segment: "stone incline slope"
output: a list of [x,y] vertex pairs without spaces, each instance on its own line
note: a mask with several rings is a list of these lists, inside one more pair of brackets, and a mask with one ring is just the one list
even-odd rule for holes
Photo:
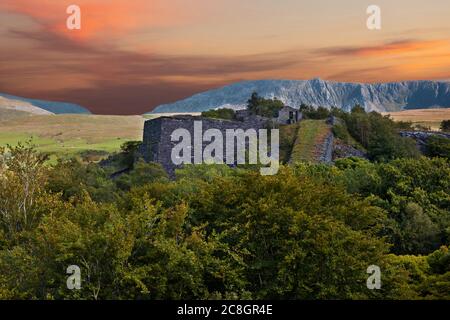
[[289,162],[291,164],[300,161],[307,161],[317,163],[317,162],[328,163],[332,162],[333,143],[334,137],[332,133],[332,125],[327,124],[326,120],[304,120],[299,123],[299,127]]

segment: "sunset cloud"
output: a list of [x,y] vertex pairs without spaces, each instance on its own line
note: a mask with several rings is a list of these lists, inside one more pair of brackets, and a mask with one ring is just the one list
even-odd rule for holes
[[[296,52],[282,52],[235,56],[189,55],[146,53],[122,50],[113,46],[100,47],[84,42],[73,41],[57,33],[49,32],[11,30],[10,35],[28,41],[37,54],[31,55],[26,52],[16,52],[12,50],[0,50],[0,60],[9,60],[9,64],[0,65],[0,74],[11,74],[11,77],[0,77],[0,91],[21,95],[21,89],[28,92],[35,98],[65,100],[78,103],[101,113],[111,113],[111,108],[116,113],[142,113],[161,103],[183,98],[200,91],[224,85],[230,82],[248,77],[262,77],[269,72],[295,67],[301,63]],[[37,84],[44,84],[42,90],[33,90]],[[22,76],[27,73],[27,82]],[[127,108],[119,110],[126,103]]]
[[[403,16],[398,8],[408,0],[390,1],[380,0],[385,16],[382,31],[368,31],[365,24],[366,10],[354,2],[345,5],[344,11],[341,3],[322,0],[313,1],[204,0],[1,0],[0,5],[0,41],[0,92],[33,98],[52,99],[77,103],[89,108],[95,113],[121,114],[147,112],[159,104],[174,101],[205,90],[238,81],[270,78],[281,79],[305,79],[317,77],[339,81],[368,82],[426,79],[450,79],[450,40],[446,31],[450,29],[450,22],[444,12],[450,12],[450,2],[441,2],[432,7],[426,6],[429,14],[424,18],[420,9]],[[81,9],[81,31],[66,29],[67,6],[77,4]],[[390,12],[398,12],[394,20],[390,19]]]
[[[40,25],[46,31],[58,33],[64,36],[75,39],[89,39],[102,36],[104,37],[124,35],[128,32],[144,28],[170,26],[179,24],[186,19],[186,15],[164,0],[115,0],[111,1],[97,0],[81,0],[71,1],[60,0],[56,1],[52,0],[2,0],[0,3],[0,10],[4,10],[10,12],[27,16]],[[66,22],[68,15],[66,12],[67,7],[73,4],[77,5],[81,8],[82,26],[81,30],[68,30],[66,26]]]

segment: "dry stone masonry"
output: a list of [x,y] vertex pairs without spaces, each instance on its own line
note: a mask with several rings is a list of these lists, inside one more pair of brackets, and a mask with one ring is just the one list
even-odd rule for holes
[[[225,136],[228,129],[236,130],[241,129],[245,131],[249,129],[253,129],[258,130],[268,128],[272,128],[280,124],[290,124],[299,121],[302,117],[301,113],[296,109],[289,107],[285,107],[279,111],[278,116],[271,119],[251,114],[246,110],[236,111],[236,120],[226,120],[183,115],[167,117],[162,117],[146,121],[144,127],[143,143],[141,148],[141,152],[146,162],[156,162],[161,164],[171,177],[174,175],[175,170],[178,166],[173,163],[172,158],[172,150],[178,142],[172,141],[171,136],[176,129],[187,129],[193,137],[194,135],[194,121],[201,121],[203,131],[210,129],[218,129]],[[202,151],[211,142],[203,142]],[[224,143],[224,151],[225,149],[225,140]],[[192,157],[192,164],[194,162]]]

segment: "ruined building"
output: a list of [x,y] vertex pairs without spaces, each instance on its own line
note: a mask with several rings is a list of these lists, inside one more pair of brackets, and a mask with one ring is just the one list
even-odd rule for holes
[[[178,166],[174,164],[171,157],[173,147],[179,142],[173,142],[171,136],[174,131],[181,128],[188,130],[194,137],[194,121],[202,121],[202,130],[205,131],[209,129],[219,129],[225,137],[226,130],[231,129],[235,130],[240,129],[244,130],[253,129],[257,130],[275,126],[279,124],[289,124],[297,122],[301,119],[301,113],[297,110],[289,107],[285,107],[278,112],[278,117],[268,118],[250,114],[247,110],[236,111],[236,120],[226,120],[183,115],[167,117],[167,116],[145,121],[143,143],[141,148],[141,152],[146,162],[159,162],[172,177],[175,170]],[[212,142],[203,142],[202,151],[206,146]]]

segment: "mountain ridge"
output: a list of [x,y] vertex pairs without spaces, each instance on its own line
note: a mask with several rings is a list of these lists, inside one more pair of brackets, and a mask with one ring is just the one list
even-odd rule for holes
[[32,99],[20,97],[2,93],[0,93],[0,108],[8,109],[30,113],[39,115],[60,114],[91,114],[91,112],[86,108],[76,104],[66,102],[46,101],[47,100]]
[[399,111],[405,109],[432,108],[450,108],[450,82],[444,80],[440,81],[424,80],[391,82],[387,83],[359,83],[328,81],[316,78],[309,80],[266,80],[244,81],[235,83],[219,88],[196,94],[188,98],[173,103],[160,105],[150,113],[179,112],[198,112],[227,107],[237,109],[244,108],[251,93],[256,91],[261,96],[267,98],[277,98],[287,105],[297,108],[303,103],[318,107],[318,106],[331,107],[335,106],[348,111],[356,104],[360,104],[368,111],[384,112],[389,111]]

